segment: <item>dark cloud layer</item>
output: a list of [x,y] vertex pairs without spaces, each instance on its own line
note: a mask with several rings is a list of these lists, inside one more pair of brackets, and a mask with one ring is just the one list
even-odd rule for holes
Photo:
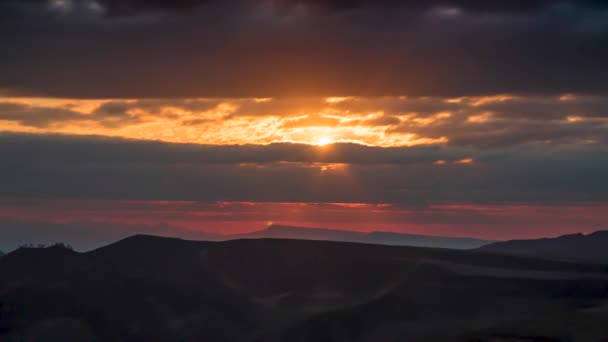
[[229,97],[294,95],[392,95],[451,96],[508,93],[522,94],[605,93],[608,88],[608,9],[606,1],[476,1],[472,0],[432,1],[351,1],[329,0],[259,1],[234,0],[226,1],[124,1],[112,0],[14,1],[0,2],[0,38],[5,47],[0,57],[0,89],[7,93],[69,97],[103,98],[140,97]]
[[350,10],[363,7],[397,8],[413,10],[417,10],[441,7],[446,8],[455,8],[474,11],[500,12],[504,11],[523,12],[536,12],[552,6],[566,6],[564,5],[588,6],[600,8],[608,6],[608,2],[601,0],[584,0],[580,1],[572,0],[496,0],[492,1],[478,0],[429,0],[425,1],[413,0],[305,0],[290,0],[286,1],[275,1],[286,6],[294,6],[300,4],[316,6],[336,10]]
[[[266,146],[217,146],[183,145],[89,137],[45,136],[2,134],[0,138],[0,187],[4,196],[31,197],[190,200],[216,201],[360,202],[403,203],[418,205],[440,202],[508,203],[560,203],[608,201],[608,187],[604,177],[608,171],[607,148],[605,144],[568,144],[564,145],[534,144],[502,149],[410,148],[374,148],[347,144],[317,148],[303,145],[277,144]],[[461,159],[474,159],[473,163],[451,163]],[[442,165],[434,164],[438,159],[448,161]]]
[[[466,10],[496,12],[506,11],[523,12],[536,12],[552,6],[580,6],[596,8],[608,7],[608,2],[601,0],[496,0],[492,1],[478,0],[430,0],[426,1],[412,0],[267,0],[266,2],[279,9],[292,8],[299,5],[338,11],[352,10],[360,8],[384,8],[417,10],[440,7],[457,8]],[[211,0],[86,0],[74,0],[69,2],[71,6],[97,4],[111,14],[131,15],[151,10],[164,11],[188,11],[215,1]],[[7,3],[28,3],[38,5],[48,5],[54,1],[36,0],[8,0]]]
[[126,163],[136,163],[156,165],[196,165],[258,163],[337,163],[360,164],[403,164],[432,163],[437,160],[458,160],[468,156],[468,150],[450,149],[438,146],[428,146],[405,148],[391,148],[371,147],[354,144],[338,144],[325,148],[305,144],[277,143],[266,145],[218,145],[178,144],[98,137],[85,137],[50,135],[35,135],[0,133],[0,153],[5,161],[19,163],[21,159],[42,164],[85,164],[118,165]]

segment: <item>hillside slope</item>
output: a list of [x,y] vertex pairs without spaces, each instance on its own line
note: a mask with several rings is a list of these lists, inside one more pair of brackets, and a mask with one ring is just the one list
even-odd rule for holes
[[531,256],[549,258],[582,260],[608,263],[608,231],[599,231],[588,235],[578,234],[565,235],[555,238],[550,238],[527,240],[516,240],[501,242],[497,242],[483,246],[479,249],[482,251],[506,254]]
[[[591,336],[597,340],[608,335],[603,320],[607,316],[600,306],[608,297],[608,280],[603,266],[454,250],[314,241],[269,239],[199,242],[139,235],[87,253],[79,253],[57,247],[20,249],[0,259],[0,341],[74,341],[85,340],[108,341],[375,341],[430,340],[453,341],[484,340],[510,333],[526,336]],[[558,324],[564,315],[587,323],[584,330],[576,325]],[[535,317],[543,317],[546,321],[538,324]]]

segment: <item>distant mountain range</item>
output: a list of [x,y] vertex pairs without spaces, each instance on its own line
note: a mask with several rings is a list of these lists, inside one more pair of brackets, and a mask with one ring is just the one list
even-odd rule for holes
[[504,254],[521,255],[538,257],[562,259],[576,259],[590,261],[600,261],[604,262],[608,261],[608,231],[599,231],[587,235],[581,234],[574,234],[566,235],[554,238],[548,238],[528,240],[515,240],[493,243],[480,247],[479,250],[486,252],[490,252]]
[[[52,224],[37,224],[32,226],[27,224],[12,229],[19,228],[20,233],[10,234],[0,237],[0,250],[7,252],[12,251],[26,243],[49,245],[59,242],[69,243],[78,251],[89,251],[101,246],[126,237],[128,233],[166,236],[203,241],[224,241],[240,239],[262,239],[266,238],[283,239],[318,240],[352,242],[387,245],[398,245],[461,249],[471,249],[480,247],[493,241],[469,238],[432,236],[375,231],[376,232],[359,232],[340,229],[333,229],[301,227],[282,225],[272,225],[261,230],[238,234],[220,234],[194,230],[187,230],[174,227],[158,227],[118,226],[106,225],[100,233],[86,234],[87,230],[94,231],[101,228],[82,226],[75,223],[67,226]],[[5,229],[0,222],[0,231]]]
[[284,239],[315,240],[364,243],[382,245],[423,247],[457,249],[478,249],[483,252],[518,255],[544,258],[604,262],[608,262],[608,231],[600,231],[589,234],[572,234],[553,238],[501,241],[493,241],[471,238],[433,236],[376,231],[367,233],[333,229],[273,225],[265,229],[256,232],[245,234],[220,236],[209,240],[258,239],[265,238]]
[[213,240],[254,239],[266,238],[285,239],[314,240],[366,243],[373,244],[386,245],[442,248],[457,249],[471,249],[478,248],[493,242],[493,241],[470,238],[433,236],[376,231],[368,233],[331,229],[272,225],[265,229],[256,232],[244,234],[209,237]]

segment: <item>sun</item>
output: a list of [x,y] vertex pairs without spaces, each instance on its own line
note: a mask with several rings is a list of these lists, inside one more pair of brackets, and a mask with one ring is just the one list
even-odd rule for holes
[[325,137],[321,137],[316,141],[315,145],[321,146],[325,146],[333,143],[334,142],[331,138]]

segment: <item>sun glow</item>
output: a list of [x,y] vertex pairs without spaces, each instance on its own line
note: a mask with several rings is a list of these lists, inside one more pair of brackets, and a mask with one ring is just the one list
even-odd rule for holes
[[[497,119],[490,110],[477,108],[481,104],[508,100],[506,96],[451,99],[446,102],[440,99],[410,99],[402,97],[372,98],[350,97],[280,98],[242,98],[236,99],[202,98],[164,100],[160,99],[95,99],[91,100],[48,98],[0,97],[0,108],[3,104],[7,110],[0,110],[0,131],[27,133],[97,135],[169,142],[223,145],[287,143],[308,144],[321,147],[338,143],[348,143],[385,147],[446,144],[449,140],[449,135],[461,121],[472,124],[465,128],[474,130]],[[584,112],[565,119],[571,124],[584,119]]]
[[325,146],[334,143],[334,142],[331,138],[327,137],[319,137],[314,144],[320,146]]
[[346,101],[350,99],[350,97],[327,97],[326,99],[325,97],[325,102],[329,104],[335,104]]

